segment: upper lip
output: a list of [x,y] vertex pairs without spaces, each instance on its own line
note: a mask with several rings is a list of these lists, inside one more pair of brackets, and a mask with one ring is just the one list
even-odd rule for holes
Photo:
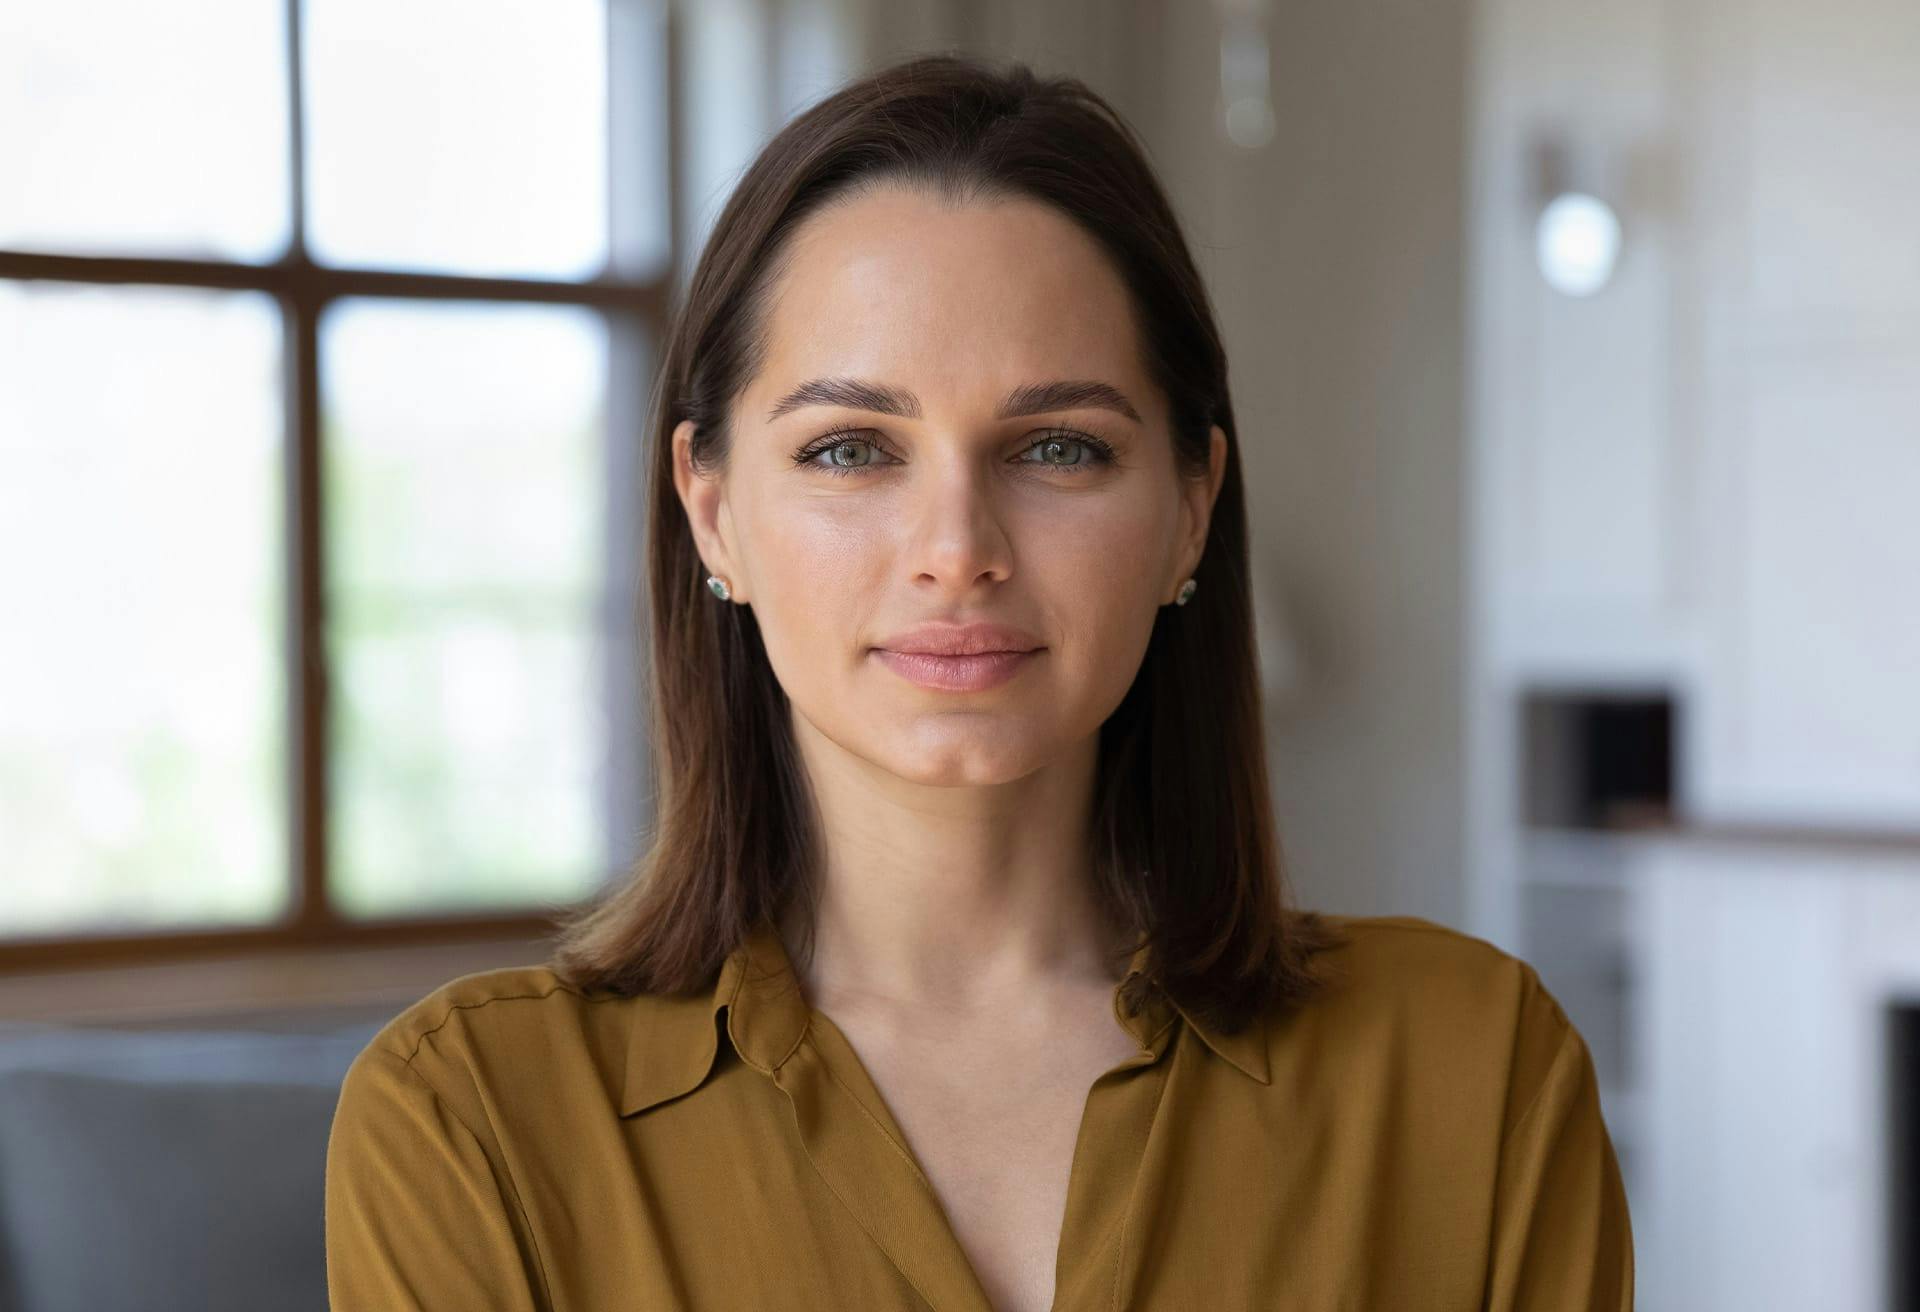
[[1032,635],[1011,626],[988,623],[957,624],[949,622],[929,622],[896,634],[877,644],[880,648],[896,652],[943,655],[973,655],[1000,652],[1025,652],[1042,646]]

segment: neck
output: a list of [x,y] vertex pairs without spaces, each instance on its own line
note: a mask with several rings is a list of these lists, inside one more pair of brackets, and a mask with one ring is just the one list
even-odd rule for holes
[[[1126,961],[1127,935],[1104,915],[1093,889],[1086,845],[1096,742],[1011,783],[929,787],[902,780],[828,742],[796,715],[796,728],[821,823],[823,853],[810,958],[794,960],[808,996],[965,1016],[1004,1014],[1009,1004],[1066,988],[1110,987],[1120,979]],[[791,955],[806,908],[793,907],[783,919],[780,930]]]

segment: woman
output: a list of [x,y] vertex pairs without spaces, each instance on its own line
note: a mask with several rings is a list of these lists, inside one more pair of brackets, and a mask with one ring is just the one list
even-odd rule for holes
[[1627,1309],[1633,1292],[1628,1214],[1585,1043],[1529,966],[1482,941],[1413,917],[1337,917],[1290,909],[1268,805],[1236,432],[1220,338],[1176,220],[1131,131],[1082,84],[938,56],[907,62],[846,87],[793,121],[754,161],[716,224],[667,344],[655,423],[649,559],[659,823],[637,878],[569,926],[552,964],[455,979],[386,1025],[347,1076],[329,1148],[326,1224],[334,1312],[380,1309],[1405,1309]]

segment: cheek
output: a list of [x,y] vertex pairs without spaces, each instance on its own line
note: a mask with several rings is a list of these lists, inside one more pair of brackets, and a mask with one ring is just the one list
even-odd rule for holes
[[1103,719],[1130,686],[1151,635],[1166,555],[1164,519],[1151,504],[1115,503],[1060,510],[1033,526],[1020,551],[1027,595],[1043,608],[1056,645],[1053,672],[1072,701],[1085,703]]
[[769,659],[791,693],[797,690],[789,679],[817,681],[858,654],[853,645],[866,626],[862,610],[877,593],[888,552],[866,517],[832,512],[821,504],[769,502],[750,511],[751,537],[743,539],[750,562],[754,590],[751,601]]
[[763,576],[789,582],[796,577],[812,580],[810,586],[827,600],[863,579],[861,572],[890,549],[885,536],[886,516],[860,512],[851,499],[842,503],[802,500],[770,503],[754,511],[753,532],[749,545],[756,581]]
[[1153,601],[1165,568],[1167,527],[1158,507],[1135,499],[1089,500],[1085,505],[1057,506],[1022,526],[1019,557],[1030,584],[1048,605],[1058,607],[1068,637],[1088,623],[1101,630],[1138,622],[1143,611],[1150,622]]

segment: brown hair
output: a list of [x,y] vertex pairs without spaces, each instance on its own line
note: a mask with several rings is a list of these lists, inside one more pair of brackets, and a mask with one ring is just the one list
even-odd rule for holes
[[[810,214],[886,182],[917,186],[954,202],[1017,196],[1043,201],[1075,221],[1100,244],[1131,292],[1149,375],[1168,399],[1176,464],[1185,476],[1206,476],[1211,424],[1225,431],[1230,453],[1189,605],[1161,607],[1136,681],[1101,729],[1089,850],[1100,905],[1150,947],[1160,987],[1192,1013],[1235,1031],[1261,1009],[1303,1001],[1317,984],[1310,957],[1339,939],[1328,918],[1290,909],[1269,796],[1249,580],[1246,514],[1225,356],[1206,291],[1139,139],[1107,102],[1078,80],[946,53],[909,59],[847,84],[793,119],[752,161],[718,218],[675,314],[653,402],[648,541],[656,814],[651,846],[628,881],[566,922],[552,964],[572,984],[626,993],[698,990],[757,919],[777,921],[796,896],[810,908],[821,851],[809,789],[791,737],[788,701],[770,666],[750,607],[714,601],[673,478],[672,432],[681,419],[693,420],[692,461],[702,471],[725,467],[730,406],[765,360],[768,299],[795,229]],[[1136,977],[1121,1001],[1136,1010],[1149,983]]]

